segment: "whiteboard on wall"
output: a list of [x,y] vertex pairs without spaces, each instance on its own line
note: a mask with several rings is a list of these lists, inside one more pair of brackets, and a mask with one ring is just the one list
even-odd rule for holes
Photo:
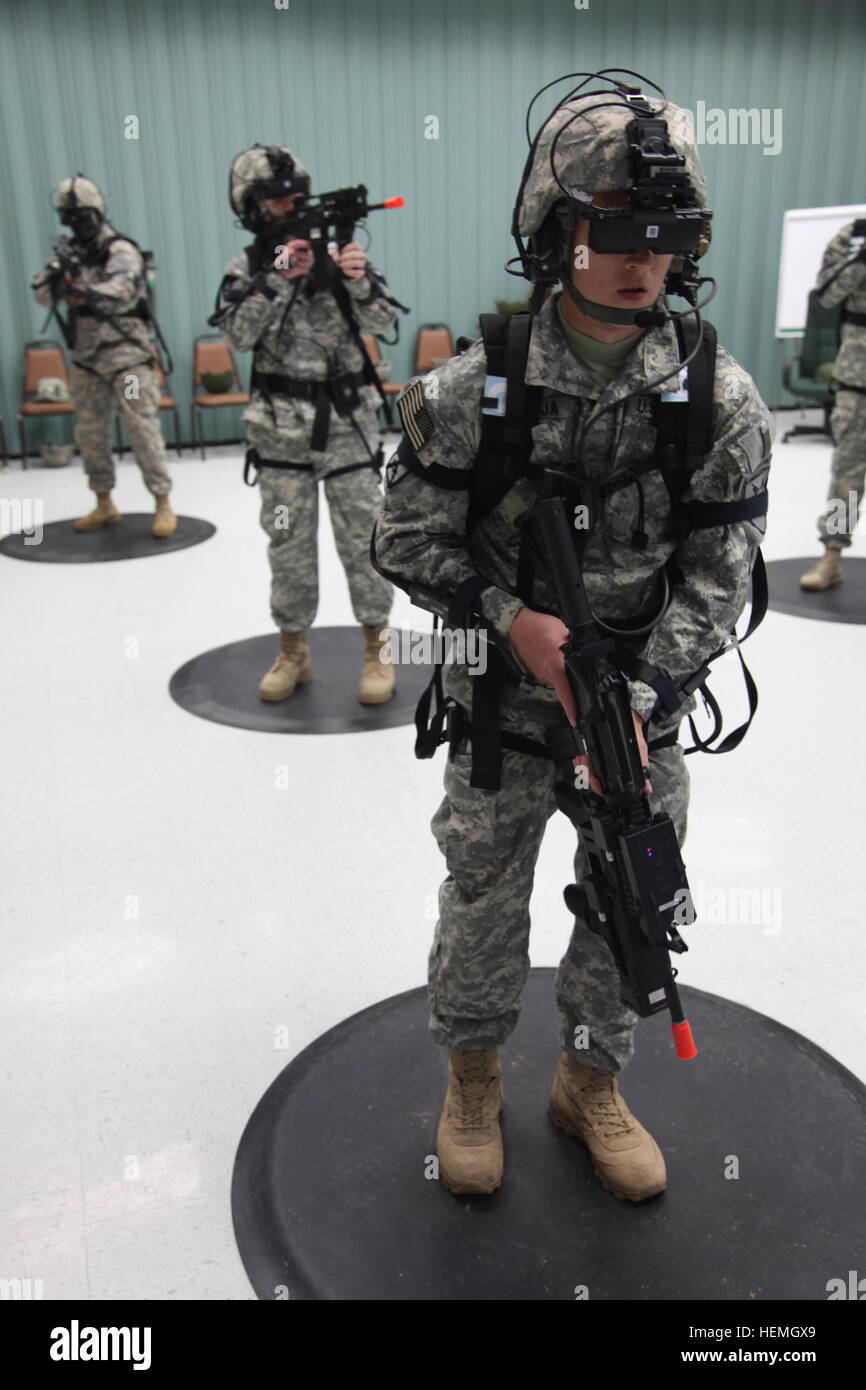
[[782,338],[802,335],[805,328],[809,292],[814,288],[826,247],[839,230],[850,221],[866,217],[866,204],[789,210],[784,213],[781,246],[775,337]]

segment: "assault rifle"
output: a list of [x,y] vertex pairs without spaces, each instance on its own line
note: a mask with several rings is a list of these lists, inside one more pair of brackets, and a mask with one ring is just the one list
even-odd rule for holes
[[53,315],[56,319],[67,346],[71,349],[74,345],[74,333],[68,317],[64,319],[59,312],[58,305],[64,293],[70,288],[81,271],[84,263],[78,249],[70,239],[65,237],[56,237],[52,243],[52,256],[46,267],[49,273],[48,285],[52,296],[52,304],[49,316]]
[[335,242],[340,249],[352,241],[356,224],[364,220],[370,211],[399,208],[404,205],[403,197],[397,196],[375,204],[368,204],[366,186],[360,185],[306,197],[298,194],[294,209],[280,218],[274,230],[288,239],[301,239],[309,242],[313,251],[314,263],[312,275],[320,288],[333,284],[339,272],[329,253],[329,243]]
[[52,259],[49,263],[49,268],[52,272],[52,279],[57,281],[64,280],[67,285],[71,284],[80,272],[84,263],[78,249],[70,238],[58,237],[52,241]]
[[673,823],[666,813],[653,814],[643,790],[645,779],[629,702],[626,679],[616,661],[613,640],[602,635],[593,618],[566,510],[560,497],[548,497],[536,504],[522,519],[551,578],[569,636],[563,648],[566,672],[576,705],[577,729],[605,797],[559,781],[555,789],[557,804],[576,826],[591,868],[582,885],[568,885],[564,897],[571,912],[583,912],[591,929],[604,938],[620,972],[622,1001],[643,1018],[669,1008],[678,1057],[691,1059],[696,1053],[689,1026],[683,1014],[669,953],[688,950],[675,926],[675,912],[682,903],[692,901]]

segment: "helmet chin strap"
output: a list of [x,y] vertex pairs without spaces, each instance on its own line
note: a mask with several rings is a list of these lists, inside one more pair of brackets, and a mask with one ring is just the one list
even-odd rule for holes
[[572,300],[581,312],[599,322],[614,325],[635,326],[643,328],[660,326],[668,320],[669,315],[658,299],[652,308],[632,311],[624,309],[620,310],[590,301],[578,291],[570,278],[563,277],[562,283]]

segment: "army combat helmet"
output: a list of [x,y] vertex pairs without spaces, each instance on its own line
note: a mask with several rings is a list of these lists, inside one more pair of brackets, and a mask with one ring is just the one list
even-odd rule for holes
[[[582,311],[605,322],[639,323],[641,313],[592,304],[574,288],[571,272],[574,229],[579,216],[589,220],[589,247],[595,252],[623,253],[645,247],[657,254],[674,254],[664,288],[693,302],[699,281],[696,262],[709,248],[711,212],[707,208],[706,185],[689,119],[652,81],[630,72],[624,74],[642,85],[612,76],[618,69],[597,73],[575,73],[549,84],[534,96],[527,113],[527,137],[530,147],[513,213],[512,233],[517,244],[522,275],[537,286],[531,307],[534,313],[540,305],[544,288],[561,282]],[[551,86],[576,78],[584,79],[566,93],[532,139],[528,132],[533,103]],[[627,207],[601,208],[593,202],[594,193],[626,193]]]
[[267,227],[273,229],[275,223],[265,206],[265,199],[289,196],[310,195],[310,175],[287,147],[257,145],[238,154],[232,162],[229,180],[229,198],[231,206],[245,228],[258,235]]
[[76,238],[81,241],[90,241],[94,239],[105,218],[106,207],[104,198],[95,182],[80,172],[73,177],[62,180],[57,189],[54,199],[54,205],[63,225],[71,227]]

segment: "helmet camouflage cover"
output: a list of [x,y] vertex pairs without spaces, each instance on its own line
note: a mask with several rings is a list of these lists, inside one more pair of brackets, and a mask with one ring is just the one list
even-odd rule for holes
[[71,212],[77,209],[94,211],[101,217],[105,217],[106,207],[104,199],[98,187],[93,180],[79,173],[75,177],[63,179],[57,189],[55,196],[55,208],[58,213]]
[[[515,209],[515,229],[522,237],[537,232],[554,205],[570,197],[579,202],[591,202],[593,193],[627,191],[632,184],[626,128],[638,113],[620,92],[608,91],[568,99],[551,114],[536,139],[527,175]],[[669,143],[685,159],[685,169],[694,188],[698,207],[707,208],[706,185],[688,115],[675,104],[654,96],[647,99],[655,117],[667,121]]]
[[[229,183],[229,196],[232,209],[245,224],[254,228],[256,218],[252,195],[258,193],[262,198],[286,196],[293,194],[310,194],[310,175],[287,147],[257,145],[238,154],[232,162]],[[254,220],[248,221],[252,212]]]

